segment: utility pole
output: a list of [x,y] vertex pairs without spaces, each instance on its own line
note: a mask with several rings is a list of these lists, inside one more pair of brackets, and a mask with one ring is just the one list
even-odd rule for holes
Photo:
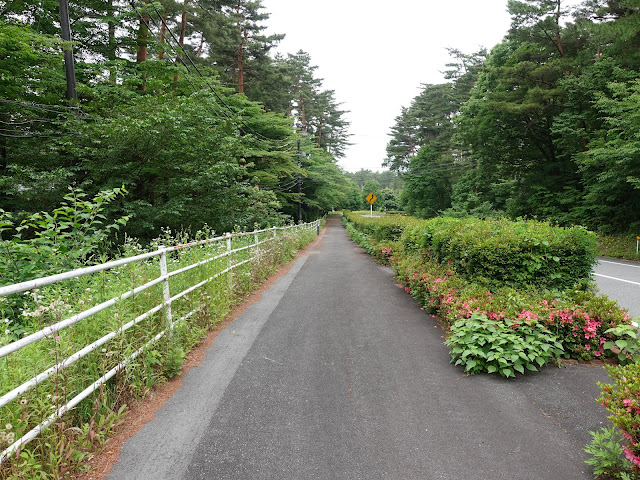
[[76,83],[73,52],[71,44],[71,36],[68,0],[59,0],[61,31],[62,38],[66,43],[63,48],[64,52],[64,59],[67,89],[67,99],[77,99]]
[[[302,208],[301,204],[302,186],[302,179],[300,173],[298,173],[298,191],[299,195],[298,200],[298,221],[301,222],[302,220]],[[299,170],[301,167],[301,142],[299,138],[297,140],[297,163]]]

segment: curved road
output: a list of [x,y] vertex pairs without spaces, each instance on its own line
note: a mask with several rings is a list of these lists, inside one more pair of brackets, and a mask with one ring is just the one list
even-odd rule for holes
[[619,305],[627,309],[632,317],[640,317],[640,262],[635,262],[623,260],[607,258],[599,258],[594,270],[595,279],[601,292],[618,301]]
[[509,381],[490,375],[467,376],[451,363],[435,320],[415,306],[404,290],[394,285],[390,269],[378,265],[348,238],[338,219],[332,218],[316,243],[295,261],[290,269],[230,326],[219,334],[201,365],[188,371],[180,389],[136,436],[127,441],[109,479],[235,479],[294,480],[313,479],[449,479],[453,480],[520,479],[593,479],[590,468],[584,462],[583,446],[591,440],[588,431],[607,425],[606,412],[594,399],[600,394],[595,382],[608,380],[602,368],[585,366],[562,368],[553,367]]

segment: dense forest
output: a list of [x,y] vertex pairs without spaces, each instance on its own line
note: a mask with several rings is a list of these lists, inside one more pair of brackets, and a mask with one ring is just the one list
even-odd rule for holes
[[[539,217],[565,225],[581,224],[602,232],[640,231],[640,155],[638,106],[640,102],[640,0],[588,0],[570,8],[561,0],[510,0],[511,28],[499,45],[468,54],[452,48],[443,84],[423,84],[421,92],[398,116],[390,134],[384,172],[345,172],[337,165],[349,144],[348,121],[334,91],[325,89],[307,52],[283,55],[274,52],[283,35],[265,34],[269,16],[258,0],[165,0],[151,3],[116,0],[70,0],[70,41],[62,40],[58,1],[0,1],[0,214],[14,226],[33,212],[54,210],[71,187],[92,194],[122,186],[126,192],[104,207],[110,219],[128,216],[127,234],[143,239],[154,237],[161,227],[192,231],[206,224],[218,232],[317,217],[332,209],[368,209],[364,197],[370,192],[377,194],[376,210],[403,210],[415,215]],[[74,60],[75,87],[71,90],[65,74],[65,58]]]
[[601,232],[640,232],[640,36],[640,0],[587,0],[570,9],[562,0],[508,0],[507,7],[512,19],[510,29],[502,42],[491,49],[467,54],[451,48],[452,60],[445,73],[447,83],[423,85],[421,93],[397,116],[387,150],[386,166],[402,175],[405,182],[401,200],[408,212],[424,217],[431,217],[443,212],[449,215],[532,217],[550,219],[563,225],[580,224]]
[[[144,240],[157,234],[161,226],[179,230],[195,230],[207,224],[217,232],[316,218],[334,207],[342,207],[353,190],[337,163],[348,144],[348,123],[333,90],[325,90],[309,55],[303,51],[287,55],[271,54],[283,35],[265,35],[268,17],[259,0],[164,0],[156,2],[109,0],[70,0],[70,41],[61,41],[61,16],[58,1],[20,1],[0,1],[0,183],[2,216],[16,225],[30,213],[54,210],[72,187],[93,195],[105,190],[123,187],[126,192],[106,207],[108,218],[129,217],[127,233]],[[73,76],[64,75],[70,59],[74,62]],[[75,77],[75,87],[66,79]]]

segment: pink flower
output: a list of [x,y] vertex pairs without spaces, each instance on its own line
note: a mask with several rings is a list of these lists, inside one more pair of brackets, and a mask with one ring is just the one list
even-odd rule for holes
[[633,436],[632,436],[627,432],[623,431],[622,434],[630,443],[634,444],[638,443],[635,440]]
[[633,403],[631,399],[625,398],[627,399],[623,399],[623,404],[626,408],[627,412],[632,413],[633,413],[634,408],[633,407]]
[[636,456],[627,446],[623,447],[623,450],[627,459],[637,466],[640,467],[640,457]]

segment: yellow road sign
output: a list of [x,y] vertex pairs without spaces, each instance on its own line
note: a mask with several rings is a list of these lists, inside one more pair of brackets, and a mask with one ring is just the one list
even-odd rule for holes
[[367,196],[366,198],[367,202],[368,202],[372,205],[377,200],[377,196],[370,192]]

